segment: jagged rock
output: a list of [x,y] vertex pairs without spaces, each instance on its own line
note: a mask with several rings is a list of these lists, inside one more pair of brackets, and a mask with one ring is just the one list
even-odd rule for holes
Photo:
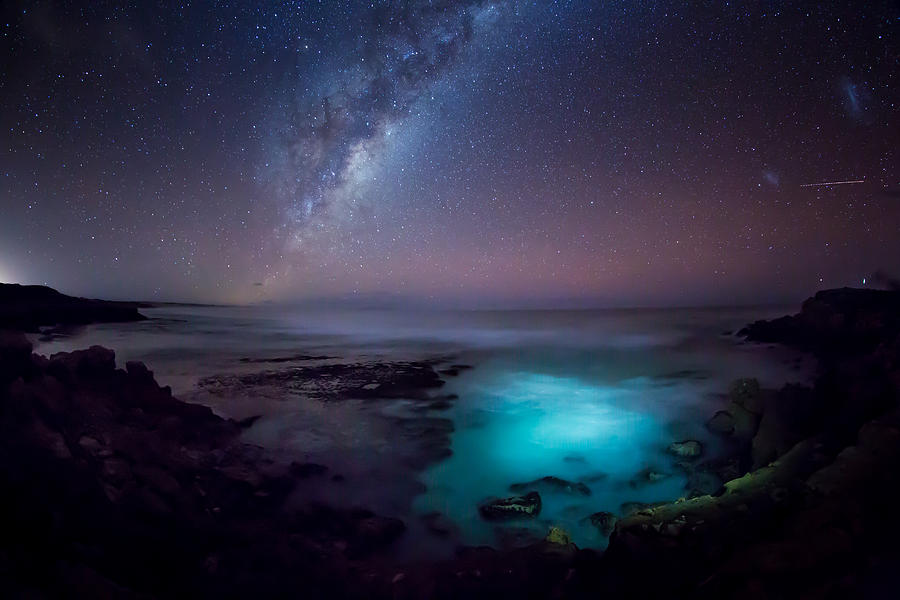
[[670,453],[683,458],[697,458],[702,454],[703,448],[701,443],[696,440],[686,440],[684,441],[674,442],[668,446],[667,451]]
[[485,519],[492,520],[498,520],[518,518],[533,518],[540,514],[542,503],[541,498],[538,492],[530,492],[523,496],[517,496],[501,499],[493,499],[486,501],[479,506],[479,512]]
[[525,491],[534,489],[585,496],[591,495],[590,489],[583,483],[570,481],[554,476],[545,476],[545,477],[524,483],[515,483],[509,486],[510,491],[520,493]]
[[58,353],[50,356],[50,360],[47,371],[62,381],[68,382],[77,377],[104,376],[111,376],[115,369],[115,353],[109,349],[95,345],[86,350]]

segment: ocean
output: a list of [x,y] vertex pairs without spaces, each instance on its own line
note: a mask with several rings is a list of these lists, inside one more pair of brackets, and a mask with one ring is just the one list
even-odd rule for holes
[[[733,334],[748,322],[793,312],[788,308],[472,311],[377,310],[270,306],[218,307],[168,305],[143,310],[147,322],[91,325],[70,336],[36,341],[36,353],[49,354],[100,344],[115,350],[120,368],[129,360],[142,360],[179,399],[208,405],[221,416],[238,419],[260,416],[244,433],[244,441],[258,446],[277,462],[327,465],[326,473],[302,480],[291,501],[299,507],[310,502],[365,508],[404,520],[408,530],[390,558],[407,560],[448,556],[460,545],[517,546],[542,538],[553,525],[565,529],[580,547],[604,548],[607,540],[588,518],[599,510],[621,515],[624,504],[670,501],[686,495],[687,472],[666,449],[671,442],[694,438],[704,445],[703,461],[727,454],[730,442],[706,429],[705,422],[724,405],[729,383],[737,377],[756,377],[765,388],[812,379],[811,359],[778,347],[747,344]],[[380,398],[376,390],[361,397],[339,393],[341,372],[321,369],[330,365],[391,364],[431,360],[447,384],[422,396]],[[533,484],[542,495],[542,510],[536,518],[500,522],[486,521],[477,509],[486,498],[514,496],[509,486],[551,476],[582,484],[578,492]],[[450,450],[431,453],[436,445]]]

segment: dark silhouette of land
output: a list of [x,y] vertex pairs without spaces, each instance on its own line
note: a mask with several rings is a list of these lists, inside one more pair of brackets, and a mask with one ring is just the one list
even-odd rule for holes
[[84,325],[94,323],[139,321],[146,318],[138,312],[139,303],[106,301],[68,296],[46,286],[10,284],[0,284],[0,329],[35,332],[41,327]]

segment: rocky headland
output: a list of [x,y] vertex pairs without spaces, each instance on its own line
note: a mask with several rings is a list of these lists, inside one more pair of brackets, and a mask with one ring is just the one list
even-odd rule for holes
[[38,332],[40,327],[70,327],[95,323],[141,321],[146,318],[138,310],[142,305],[138,303],[105,301],[67,296],[47,286],[10,284],[0,283],[0,329],[34,332]]

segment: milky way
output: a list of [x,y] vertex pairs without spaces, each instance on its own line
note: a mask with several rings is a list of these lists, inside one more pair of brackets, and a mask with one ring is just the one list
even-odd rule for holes
[[[0,279],[51,284],[70,293],[108,297],[235,302],[315,298],[404,299],[456,305],[660,305],[796,301],[820,286],[860,285],[877,270],[900,274],[900,156],[897,149],[900,8],[889,2],[844,7],[808,2],[672,6],[645,2],[460,2],[419,0],[411,2],[262,2],[144,3],[124,8],[113,2],[5,2],[1,13],[3,69],[0,73]],[[800,187],[810,182],[858,181],[855,185]]]

